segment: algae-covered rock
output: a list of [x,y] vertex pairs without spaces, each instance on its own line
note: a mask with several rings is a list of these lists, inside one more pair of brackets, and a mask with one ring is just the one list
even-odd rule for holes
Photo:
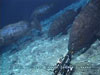
[[78,12],[71,9],[67,11],[62,14],[55,19],[52,23],[49,29],[48,34],[49,37],[53,37],[59,34],[60,33],[66,33],[68,29],[70,26],[70,24],[72,24],[74,20],[78,13]]
[[100,28],[100,21],[99,23],[100,19],[100,0],[91,0],[93,1],[89,1],[91,2],[87,4],[82,10],[73,23],[72,29],[70,34],[69,43],[69,47],[68,45],[69,50],[78,51],[83,48],[85,48],[92,44],[97,38],[96,39],[96,35]]

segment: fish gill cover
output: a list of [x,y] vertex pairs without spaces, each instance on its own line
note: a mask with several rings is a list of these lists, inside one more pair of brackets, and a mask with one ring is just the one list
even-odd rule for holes
[[[49,17],[42,21],[35,17],[33,15],[33,20],[32,18],[30,22],[27,21],[29,25],[28,24],[29,29],[21,29],[27,34],[19,33],[24,35],[23,37],[18,35],[16,36],[21,38],[19,39],[18,37],[18,39],[14,36],[12,38],[12,33],[7,39],[9,40],[8,38],[12,39],[16,38],[17,40],[14,40],[14,42],[10,42],[10,44],[2,46],[3,48],[1,49],[0,47],[0,54],[2,50],[2,54],[0,56],[0,74],[3,75],[52,75],[54,66],[58,60],[60,58],[64,56],[68,51],[68,44],[69,40],[70,26],[67,31],[69,33],[63,34],[65,35],[58,36],[61,32],[51,39],[52,38],[48,36],[49,29],[53,22],[54,22],[59,19],[59,15],[61,19],[62,18],[64,18],[60,16],[66,12],[68,12],[70,9],[77,12],[78,8],[82,7],[82,8],[86,6],[89,1],[90,0],[80,0],[76,3],[74,3],[68,6],[61,10],[57,13],[52,16]],[[99,48],[100,50],[100,44],[99,40],[98,40],[94,42],[88,50],[88,51],[83,54],[82,54],[70,62],[76,67],[74,74],[73,72],[73,75],[99,75],[100,73],[100,61],[99,56],[100,58],[100,53]],[[26,21],[19,21],[19,22],[12,24],[5,26],[7,29],[7,26],[9,27],[13,24],[15,27],[15,28],[17,31],[16,27],[20,27],[19,28],[23,26],[23,24],[24,22],[26,27],[27,26]],[[0,41],[4,41],[5,37],[4,38],[0,36]],[[6,28],[4,28],[0,30],[0,35],[3,30],[5,31],[8,29],[4,30]],[[18,32],[14,32],[18,34],[20,31],[20,29],[18,29]],[[57,22],[56,25],[59,25],[59,22]],[[75,19],[78,16],[74,16]],[[60,23],[64,21],[59,20],[61,21]],[[20,22],[23,22],[22,25]],[[38,25],[38,29],[36,25]],[[38,24],[37,24],[37,20],[38,22]],[[55,26],[54,26],[55,28],[57,27]],[[80,9],[79,11],[81,11]],[[53,32],[55,32],[54,30]]]

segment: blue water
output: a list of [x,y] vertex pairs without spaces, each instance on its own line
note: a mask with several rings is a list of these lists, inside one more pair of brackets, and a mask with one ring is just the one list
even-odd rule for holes
[[51,15],[57,12],[67,6],[74,2],[79,1],[77,0],[1,0],[0,9],[1,13],[0,11],[0,17],[1,15],[0,20],[0,28],[4,26],[9,24],[14,23],[21,20],[27,20],[31,17],[30,16],[36,7],[46,4],[54,3],[55,6],[54,7],[55,10],[52,10],[52,14],[49,15]]
[[[56,27],[58,22],[57,17],[59,20],[59,16],[60,16],[64,13],[69,11],[69,9],[76,10],[82,6],[84,6],[90,0],[2,0],[0,6],[0,10],[3,10],[1,11],[0,12],[0,28],[2,28],[0,31],[1,33],[3,28],[1,27],[7,27],[8,24],[13,25],[18,25],[15,28],[15,30],[19,29],[17,28],[16,28],[19,24],[20,25],[19,30],[24,31],[23,27],[21,30],[21,24],[22,26],[23,24],[18,23],[19,20],[19,22],[23,20],[30,22],[28,23],[30,24],[31,22],[29,21],[32,14],[34,10],[36,10],[37,7],[47,4],[47,5],[52,4],[54,4],[52,10],[50,10],[50,13],[42,15],[45,19],[41,18],[43,20],[39,21],[36,20],[39,20],[35,17],[37,19],[33,19],[34,21],[39,22],[40,22],[40,25],[42,28],[40,32],[39,33],[38,28],[36,29],[35,30],[33,26],[33,29],[27,30],[28,33],[18,39],[17,39],[17,37],[14,37],[12,36],[14,29],[8,27],[8,32],[6,28],[5,29],[6,33],[5,35],[10,35],[9,32],[13,32],[12,33],[10,37],[8,36],[8,39],[7,41],[4,36],[4,41],[6,40],[6,42],[14,39],[12,38],[16,38],[17,40],[14,40],[15,41],[13,42],[9,42],[9,44],[4,44],[4,46],[1,45],[0,48],[0,75],[52,75],[54,68],[51,68],[57,63],[58,59],[64,56],[68,51],[68,46],[70,29],[69,27],[68,31],[69,32],[64,35],[56,35],[54,38],[48,37],[48,33],[50,26],[51,24],[52,26],[52,22],[56,21],[55,26],[56,24],[55,29]],[[100,59],[98,59],[100,56],[100,50],[99,52],[100,47],[100,43],[98,40],[93,44],[92,44],[89,50],[84,54],[73,60],[72,61],[71,63],[76,66],[76,70],[75,71],[73,75],[89,75],[88,72],[89,70],[91,73],[91,75],[99,75],[100,73],[100,71],[98,74],[94,74],[94,66],[100,65]],[[87,67],[86,65],[89,64],[94,64],[93,68]],[[2,40],[2,38],[0,33],[0,43]],[[82,66],[80,70],[80,68],[77,68],[77,66]],[[27,26],[28,28],[28,24],[26,24],[23,26]],[[85,65],[88,70],[86,72]],[[59,34],[62,33],[61,31]],[[38,25],[38,23],[35,24]],[[63,25],[61,24],[60,24],[61,26]],[[58,30],[60,30],[59,27]],[[19,31],[18,34],[20,34]],[[77,17],[76,15],[75,18]],[[71,23],[70,26],[72,25]],[[10,38],[11,36],[11,39],[9,39]],[[15,33],[14,35],[16,35]],[[84,70],[85,68],[85,72]]]

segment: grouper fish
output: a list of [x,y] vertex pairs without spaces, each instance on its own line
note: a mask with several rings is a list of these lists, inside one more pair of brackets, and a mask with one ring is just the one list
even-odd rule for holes
[[71,26],[71,25],[73,22],[76,16],[78,15],[79,11],[75,11],[74,9],[70,9],[66,11],[65,12],[58,16],[57,17],[51,24],[49,29],[48,32],[48,36],[50,37],[54,37],[61,33],[63,34],[66,33]]
[[95,40],[99,38],[97,38],[97,33],[99,33],[100,31],[100,0],[91,0],[81,11],[74,21],[71,29],[70,36],[69,40],[68,49],[74,51],[74,53],[75,53],[83,49],[88,49]]
[[33,19],[36,18],[41,21],[41,20],[45,19],[45,17],[49,16],[50,12],[52,11],[53,5],[54,4],[48,4],[40,6],[35,9],[34,10],[31,15],[30,18],[31,21]]
[[0,46],[2,46],[10,44],[16,41],[25,35],[26,35],[26,32],[27,34],[30,30],[34,29],[38,29],[37,30],[41,31],[41,26],[39,22],[37,21],[39,20],[35,20],[30,23],[25,21],[20,21],[16,23],[12,24],[10,24],[1,29],[0,30]]

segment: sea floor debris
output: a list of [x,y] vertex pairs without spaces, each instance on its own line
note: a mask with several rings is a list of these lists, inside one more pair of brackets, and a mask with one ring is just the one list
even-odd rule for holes
[[[55,38],[55,39],[51,41],[50,39],[41,38],[40,40],[35,40],[37,41],[32,42],[23,49],[13,54],[10,54],[9,51],[3,54],[0,62],[1,68],[1,74],[4,75],[23,75],[21,74],[28,75],[51,75],[53,70],[53,68],[59,58],[63,57],[63,55],[67,53],[68,49],[67,51],[67,43],[65,42],[68,42],[68,35],[64,35],[59,38]],[[98,41],[96,41],[91,47],[88,51],[83,54],[82,54],[74,59],[71,63],[75,66],[75,71],[73,75],[90,75],[88,74],[95,75],[99,75],[100,73],[100,66],[99,68],[100,64],[100,58],[99,60],[100,54],[100,50],[99,52],[100,46],[100,42]]]

